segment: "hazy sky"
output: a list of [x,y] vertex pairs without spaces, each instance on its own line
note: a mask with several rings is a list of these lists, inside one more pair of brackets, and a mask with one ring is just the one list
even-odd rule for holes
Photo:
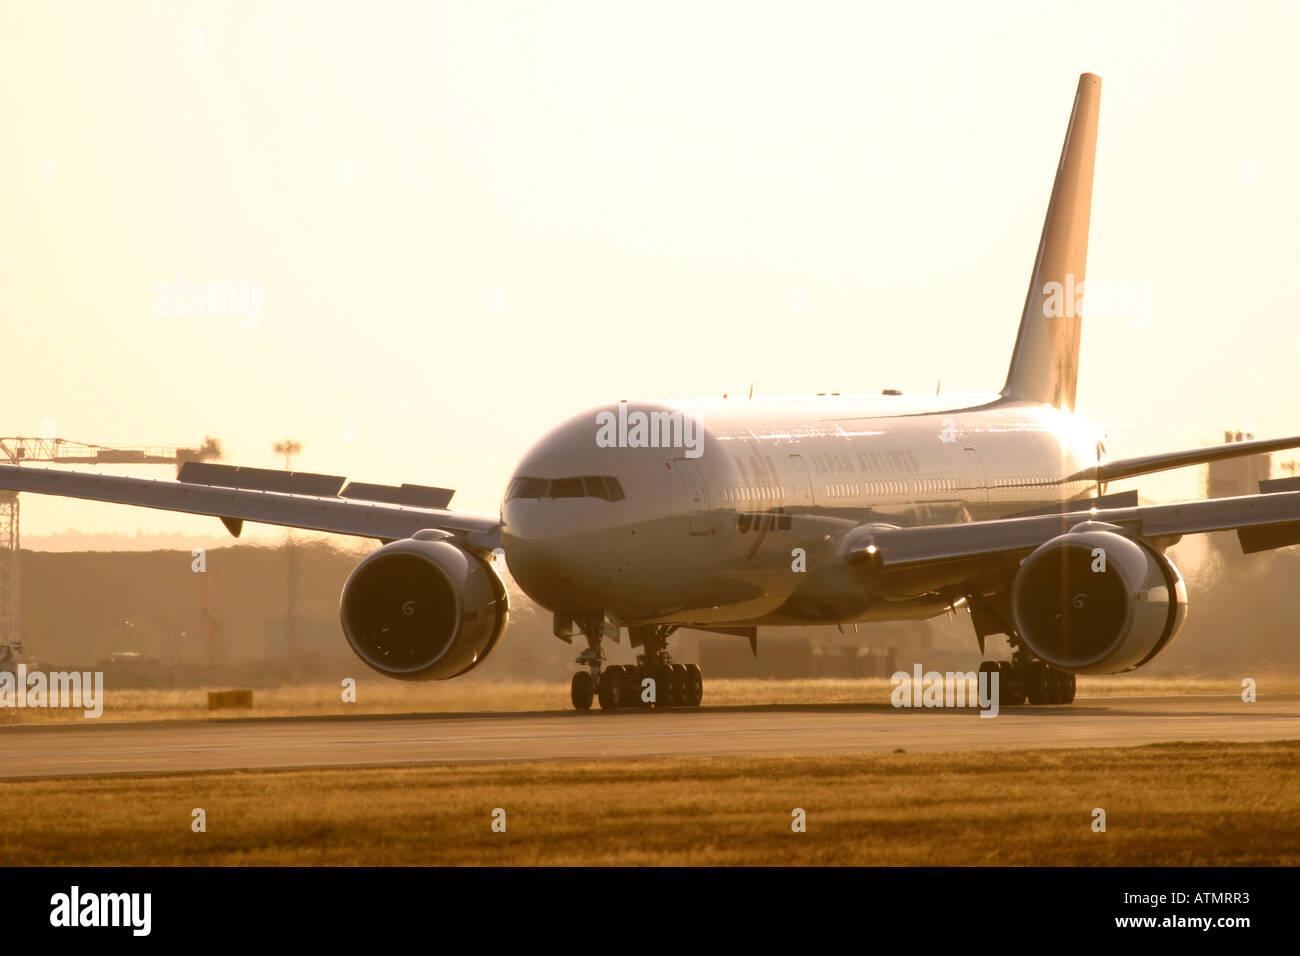
[[[494,512],[513,463],[550,424],[591,404],[626,397],[837,391],[995,391],[1002,385],[1078,73],[1103,76],[1088,279],[1131,294],[1120,315],[1085,317],[1079,400],[1084,411],[1109,427],[1115,455],[1196,445],[1252,418],[1260,436],[1300,433],[1295,306],[1300,214],[1297,3],[1146,4],[584,3],[1,3],[0,16],[0,306],[4,311],[0,435],[42,433],[112,444],[192,444],[215,434],[235,463],[277,467],[272,444],[288,435],[304,443],[299,469],[457,487],[457,506]],[[216,531],[214,520],[24,495],[24,531]],[[260,296],[255,320],[163,314],[157,290],[180,274],[186,282],[233,282]],[[1139,485],[1158,496],[1195,493],[1193,474]]]

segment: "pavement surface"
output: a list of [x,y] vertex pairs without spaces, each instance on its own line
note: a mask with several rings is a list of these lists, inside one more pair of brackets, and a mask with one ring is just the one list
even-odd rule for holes
[[382,766],[502,761],[778,754],[827,754],[884,751],[945,751],[1130,746],[1170,741],[1251,741],[1300,740],[1300,695],[1287,695],[1247,704],[1235,696],[1117,697],[1083,698],[1068,706],[1007,708],[993,718],[981,718],[977,710],[897,710],[886,706],[818,705],[718,708],[648,711],[451,714],[140,722],[14,725],[0,727],[0,779],[322,767]]

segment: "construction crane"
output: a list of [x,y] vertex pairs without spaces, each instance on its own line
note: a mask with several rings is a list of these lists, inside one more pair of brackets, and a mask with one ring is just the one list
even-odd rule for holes
[[[35,438],[13,437],[0,438],[0,463],[21,464],[34,461],[62,464],[170,464],[179,467],[186,462],[222,458],[221,442],[209,436],[197,448],[179,448],[156,446],[107,446],[55,438]],[[20,542],[19,500],[17,492],[0,490],[0,656],[6,648],[11,655],[21,654],[19,552]]]

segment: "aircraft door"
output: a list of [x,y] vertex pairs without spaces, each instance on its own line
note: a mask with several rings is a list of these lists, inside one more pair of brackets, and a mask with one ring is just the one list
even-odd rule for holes
[[790,486],[788,490],[787,505],[796,508],[811,508],[815,503],[812,481],[804,458],[799,454],[789,454],[787,458],[790,472]]
[[697,462],[693,459],[679,458],[672,461],[671,466],[686,496],[688,516],[688,534],[693,535],[707,535],[710,529],[710,507],[707,488],[704,482]]
[[962,487],[967,506],[974,520],[979,520],[985,516],[989,498],[986,474],[977,449],[972,441],[962,441],[961,461]]

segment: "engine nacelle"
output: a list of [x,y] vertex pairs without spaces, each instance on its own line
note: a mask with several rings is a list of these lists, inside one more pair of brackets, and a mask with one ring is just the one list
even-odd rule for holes
[[1012,607],[1018,633],[1033,653],[1052,666],[1068,672],[1089,674],[1116,673],[1143,665],[1171,644],[1187,616],[1186,588],[1179,572],[1168,559],[1145,541],[1124,536],[1116,526],[1098,522],[1086,522],[1042,545],[1023,562],[1012,584]]
[[412,538],[391,542],[368,556],[353,570],[342,590],[340,609],[343,630],[352,649],[368,665],[386,676],[406,680],[441,680],[461,675],[483,660],[502,637],[508,621],[508,595],[497,570],[481,558],[446,539],[441,533],[425,531]]

